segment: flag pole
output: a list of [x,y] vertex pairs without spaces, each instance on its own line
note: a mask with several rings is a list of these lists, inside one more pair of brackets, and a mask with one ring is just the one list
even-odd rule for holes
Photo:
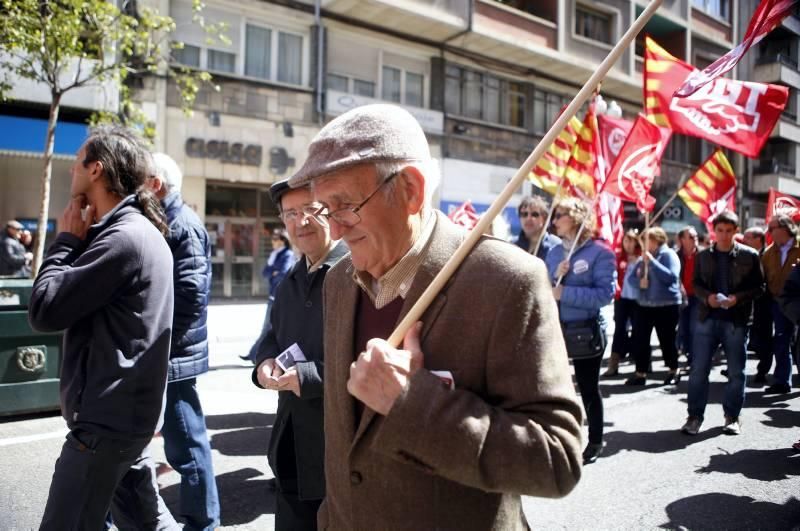
[[[592,203],[591,207],[589,211],[589,215],[585,216],[576,234],[574,241],[573,241],[569,252],[565,259],[566,261],[570,260],[576,249],[578,242],[583,231],[585,227],[586,222],[590,215],[594,213],[598,200],[599,202],[600,193],[597,193]],[[564,275],[560,275],[555,283],[555,287],[558,287],[561,283],[563,279]]]
[[679,185],[674,192],[667,201],[655,215],[651,218],[651,223],[655,223],[660,217],[669,205],[676,199],[679,192],[685,185],[691,175],[690,173],[687,173],[682,179]]
[[[648,232],[650,227],[650,212],[645,210],[645,228],[644,232],[643,237],[644,238],[642,243],[643,253],[648,253],[647,248],[647,241],[649,240],[649,236]],[[644,261],[644,273],[643,277],[647,280],[649,286],[648,272],[649,261]]]
[[655,13],[664,0],[652,0],[601,63],[573,99],[566,109],[558,118],[502,191],[466,238],[426,289],[386,341],[396,348],[400,346],[407,331],[416,323],[468,254],[494,219],[503,209],[535,165],[580,108],[592,95],[595,89]]
[[555,190],[550,207],[548,211],[548,214],[536,244],[532,253],[533,256],[537,256],[538,251],[545,236],[549,228],[553,213],[555,208],[556,200],[566,178],[566,173],[560,177],[557,187]]

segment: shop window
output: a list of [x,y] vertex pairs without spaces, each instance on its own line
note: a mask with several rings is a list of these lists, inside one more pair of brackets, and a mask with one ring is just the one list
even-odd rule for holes
[[580,4],[576,4],[575,13],[575,34],[592,40],[608,44],[612,44],[613,22],[613,14],[596,11]]
[[348,77],[336,74],[329,73],[327,76],[327,88],[331,90],[342,92],[349,92],[349,81]]
[[385,66],[383,67],[382,90],[382,98],[383,100],[401,103],[401,70],[394,68]]
[[198,68],[203,68],[213,72],[236,73],[236,54],[225,51],[184,44],[182,48],[173,50],[172,55],[175,62],[189,67]]

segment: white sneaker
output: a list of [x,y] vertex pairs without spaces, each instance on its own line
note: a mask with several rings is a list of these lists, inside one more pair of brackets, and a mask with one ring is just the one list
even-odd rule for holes
[[686,423],[682,426],[681,431],[682,432],[689,435],[698,435],[700,427],[702,423],[701,418],[691,416],[687,418]]
[[723,433],[731,435],[739,435],[741,432],[741,425],[740,421],[738,417],[735,418],[726,416],[725,419],[725,424],[723,428]]

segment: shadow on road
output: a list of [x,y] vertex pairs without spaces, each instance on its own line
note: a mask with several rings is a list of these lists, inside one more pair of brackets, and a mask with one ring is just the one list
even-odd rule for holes
[[267,447],[272,427],[276,417],[274,414],[254,413],[250,412],[221,415],[211,415],[206,417],[207,428],[218,433],[213,433],[210,438],[212,448],[227,456],[266,456]]
[[800,411],[796,411],[787,409],[772,409],[764,412],[765,416],[769,417],[769,420],[761,420],[762,424],[772,427],[781,428],[787,428],[800,427]]
[[696,436],[689,436],[682,433],[677,429],[663,430],[652,432],[632,432],[616,431],[605,434],[606,447],[603,452],[603,456],[610,456],[624,450],[651,453],[666,453],[686,449],[689,445],[698,443],[714,437],[722,435],[722,427],[715,427],[702,431]]
[[763,530],[789,531],[800,521],[800,500],[793,498],[786,504],[755,501],[753,498],[722,493],[708,493],[684,498],[671,503],[664,508],[670,521],[661,525],[661,529],[731,529],[740,527],[742,522],[759,522],[758,529]]
[[730,453],[720,449],[722,453],[711,456],[708,465],[700,468],[695,472],[703,474],[714,472],[730,474],[741,474],[748,478],[763,481],[779,481],[800,475],[800,457],[790,448],[784,449],[758,450],[749,449]]
[[[262,515],[275,513],[275,503],[274,494],[267,486],[267,477],[259,471],[249,467],[232,472],[216,475],[216,481],[220,497],[221,519],[221,526],[230,526],[245,525],[254,521]],[[162,489],[160,493],[172,513],[178,517],[179,513],[179,483]]]

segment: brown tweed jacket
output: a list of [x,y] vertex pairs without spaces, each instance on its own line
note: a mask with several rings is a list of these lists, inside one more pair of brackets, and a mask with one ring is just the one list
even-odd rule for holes
[[[353,345],[357,292],[349,257],[345,257],[327,274],[324,289],[326,379],[324,393],[325,460],[327,493],[318,517],[320,529],[353,530],[508,530],[527,529],[519,494],[548,497],[563,497],[576,485],[581,473],[581,435],[582,411],[574,392],[554,299],[543,262],[511,244],[483,237],[424,315],[422,337],[425,369],[416,374],[385,418],[366,408],[357,425],[355,400],[346,390],[350,364],[357,355]],[[439,212],[425,259],[417,273],[401,313],[402,318],[464,238],[465,233]],[[454,374],[456,390],[448,390],[429,370],[449,370]]]

